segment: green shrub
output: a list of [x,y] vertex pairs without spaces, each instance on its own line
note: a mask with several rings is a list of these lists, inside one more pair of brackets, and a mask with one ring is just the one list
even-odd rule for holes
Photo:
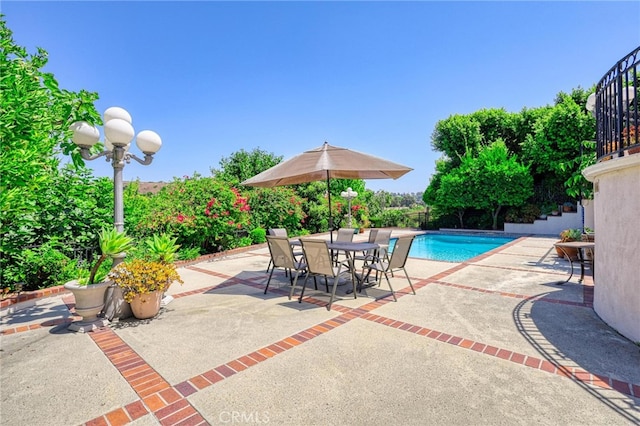
[[381,217],[381,227],[401,227],[405,226],[406,220],[405,214],[409,209],[387,209],[382,212]]
[[292,188],[277,187],[275,188],[256,188],[248,192],[248,204],[250,207],[251,223],[254,227],[258,227],[266,229],[273,228],[285,228],[292,234],[303,226],[306,216],[303,210],[303,200]]
[[507,212],[505,216],[505,222],[518,223],[532,223],[539,217],[541,213],[541,208],[534,204],[527,204],[519,207],[511,207]]
[[200,249],[197,247],[193,247],[189,248],[183,248],[177,252],[177,259],[180,260],[192,260],[197,259],[200,255]]
[[236,239],[232,242],[230,244],[230,248],[235,248],[244,247],[252,245],[252,238],[249,236],[243,236],[245,237],[240,237]]
[[370,222],[372,227],[374,228],[378,228],[382,227],[382,225],[383,221],[381,217],[377,216],[375,216],[370,218]]
[[252,230],[251,230],[249,234],[253,244],[260,244],[266,242],[266,230],[262,228],[256,228]]
[[28,249],[24,251],[21,263],[24,275],[23,274],[24,285],[23,290],[33,290],[60,285],[77,277],[77,263],[56,248],[56,242],[48,242],[35,249]]

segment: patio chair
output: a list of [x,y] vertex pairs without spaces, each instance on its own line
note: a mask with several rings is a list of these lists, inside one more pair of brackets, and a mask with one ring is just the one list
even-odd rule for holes
[[[266,294],[273,274],[276,268],[283,268],[285,271],[285,276],[288,270],[289,272],[289,276],[292,286],[294,286],[298,279],[299,273],[307,270],[307,265],[302,261],[297,261],[293,253],[292,248],[288,239],[286,236],[280,236],[268,235],[266,236],[271,258],[271,263],[273,264],[264,292]],[[296,271],[295,280],[289,271],[294,270]]]
[[[284,237],[288,238],[288,234],[286,229],[284,228],[269,228],[267,231],[267,235]],[[302,256],[302,252],[300,251],[295,251],[293,252],[294,256],[294,258],[297,262],[298,258],[298,257]],[[273,263],[271,259],[270,259],[266,272],[269,272]]]
[[390,258],[388,261],[382,256],[372,259],[362,267],[368,270],[365,280],[373,270],[377,273],[383,273],[391,291],[394,301],[397,301],[395,294],[389,279],[388,274],[394,271],[402,270],[404,273],[408,281],[414,295],[416,294],[408,274],[405,268],[405,266],[410,248],[415,236],[411,235],[412,236],[400,236],[397,240]]
[[[373,250],[369,250],[362,253],[362,255],[355,256],[354,260],[361,260],[366,264],[378,258],[382,258],[388,261],[389,259],[388,252],[392,230],[371,230],[369,236],[368,242],[378,244],[380,248]],[[376,281],[379,275],[376,272]]]
[[[339,228],[337,232],[336,242],[352,242],[354,235],[357,231],[353,228]],[[334,261],[337,265],[339,262],[339,252],[334,252],[333,255]]]
[[352,242],[356,230],[352,228],[339,228],[337,232],[337,236],[335,241],[340,242]]
[[[330,254],[327,241],[314,239],[300,239],[302,246],[303,253],[307,263],[307,275],[304,280],[302,290],[299,299],[300,304],[302,301],[307,281],[310,276],[324,276],[326,289],[329,293],[327,278],[333,278],[333,283],[330,298],[327,306],[327,310],[331,310],[332,303],[334,299],[339,278],[343,265],[348,268],[348,264],[341,262],[336,266]],[[292,298],[295,292],[295,284],[291,289],[289,299]]]

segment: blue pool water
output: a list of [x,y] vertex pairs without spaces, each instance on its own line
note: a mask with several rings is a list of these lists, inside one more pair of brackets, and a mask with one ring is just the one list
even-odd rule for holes
[[[442,261],[461,262],[479,255],[514,240],[516,238],[499,236],[470,235],[428,234],[415,236],[409,255],[411,257]],[[390,240],[390,250],[392,251],[395,244],[395,239]]]

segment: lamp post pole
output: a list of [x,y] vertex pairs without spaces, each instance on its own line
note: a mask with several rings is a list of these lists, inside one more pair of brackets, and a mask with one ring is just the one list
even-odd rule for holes
[[[158,134],[149,130],[140,131],[136,138],[136,145],[144,154],[144,158],[140,158],[128,151],[135,134],[130,114],[122,108],[112,107],[106,110],[104,114],[104,151],[92,154],[91,149],[98,142],[100,137],[99,130],[94,126],[82,121],[73,123],[71,127],[73,134],[72,139],[74,143],[80,147],[81,158],[91,161],[104,156],[106,161],[111,163],[113,168],[114,200],[114,226],[118,232],[124,232],[123,177],[124,162],[129,163],[132,159],[143,165],[151,164],[154,154],[161,148],[162,142]],[[121,290],[113,283],[107,290],[105,297],[105,304],[101,313],[107,320],[113,320],[116,316],[121,319],[126,318],[132,315],[129,305],[124,302]],[[123,257],[114,257],[112,267],[122,262]]]
[[92,154],[90,150],[99,140],[99,132],[97,128],[85,122],[75,122],[70,126],[73,133],[73,142],[80,147],[80,152],[83,159],[91,161],[104,156],[107,162],[111,162],[114,173],[114,225],[118,232],[124,232],[123,179],[123,171],[125,163],[129,163],[133,159],[143,165],[151,164],[154,154],[160,149],[162,144],[160,136],[155,132],[148,130],[144,130],[138,133],[136,140],[137,147],[144,153],[144,159],[140,158],[128,151],[131,142],[135,134],[130,114],[122,108],[112,107],[106,110],[104,114],[104,131],[105,135],[104,142],[105,149],[99,153]]
[[350,187],[345,191],[341,192],[341,196],[344,198],[347,198],[348,202],[348,226],[350,229],[352,225],[351,208],[351,200],[356,197],[357,197],[358,193],[354,191]]

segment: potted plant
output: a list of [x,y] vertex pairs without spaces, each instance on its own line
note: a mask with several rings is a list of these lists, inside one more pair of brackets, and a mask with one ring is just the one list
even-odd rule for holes
[[102,266],[105,260],[109,258],[113,260],[123,256],[125,251],[129,250],[132,246],[132,239],[123,232],[119,233],[115,227],[111,229],[103,229],[99,235],[99,243],[101,254],[89,272],[81,268],[78,279],[65,283],[64,288],[72,292],[75,299],[75,312],[82,317],[82,321],[70,323],[68,329],[72,331],[87,332],[106,325],[106,319],[97,317],[104,306],[104,295],[111,282],[105,280],[107,274]]
[[563,212],[572,212],[576,210],[575,205],[572,203],[567,201],[563,203],[563,208],[562,206]]
[[145,245],[148,252],[145,258],[139,258],[121,263],[109,272],[109,277],[122,291],[124,300],[130,304],[134,316],[139,319],[146,319],[154,317],[159,311],[163,294],[174,281],[184,283],[177,272],[174,262],[175,254],[179,246],[175,244],[176,239],[166,234],[145,240]]
[[[541,219],[546,219],[555,209],[554,205],[550,203],[545,203],[547,204],[543,204],[540,208],[541,213],[539,217]],[[557,216],[557,212],[556,210],[556,214]]]
[[[566,229],[561,232],[560,235],[561,240],[558,242],[565,242],[580,241],[582,236],[582,231],[576,228],[574,229]],[[565,257],[565,253],[573,260],[577,259],[578,255],[578,249],[572,248],[565,248],[561,249],[558,247],[556,247],[556,252],[559,257]]]

